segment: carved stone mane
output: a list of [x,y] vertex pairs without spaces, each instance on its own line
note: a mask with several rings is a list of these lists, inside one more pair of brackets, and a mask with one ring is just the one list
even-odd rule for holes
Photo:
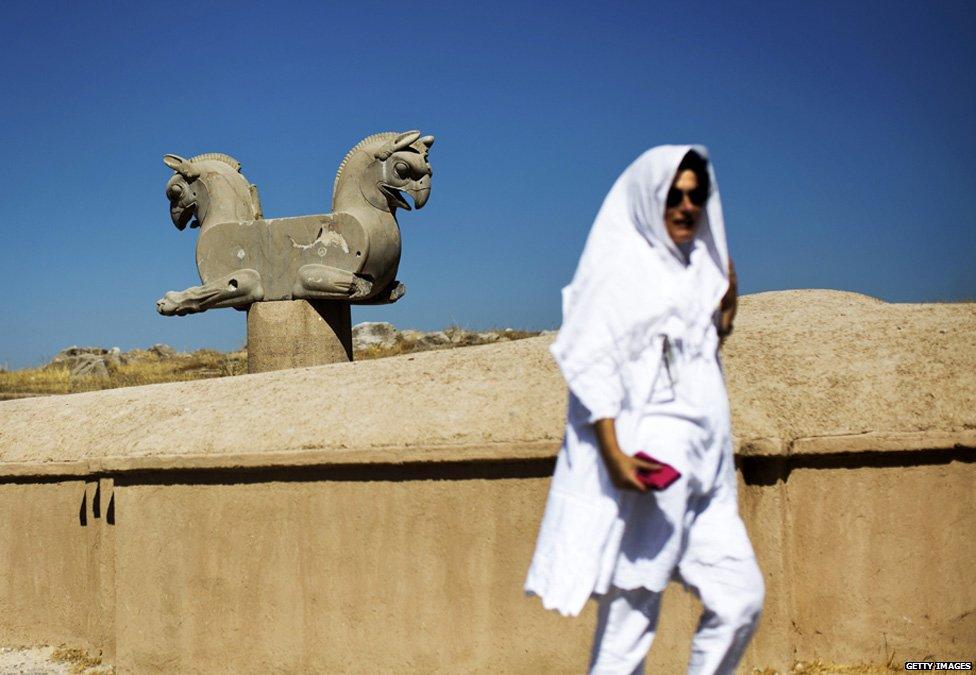
[[233,168],[235,172],[240,172],[241,168],[241,163],[229,155],[222,153],[205,153],[193,157],[187,160],[188,162],[192,163],[201,161],[212,160],[223,162]]
[[381,132],[368,136],[362,140],[346,153],[339,165],[333,185],[333,209],[335,205],[334,201],[338,191],[340,180],[343,176],[343,172],[351,158],[359,151],[363,149],[368,145],[379,140],[385,142],[393,139],[398,135],[397,132]]

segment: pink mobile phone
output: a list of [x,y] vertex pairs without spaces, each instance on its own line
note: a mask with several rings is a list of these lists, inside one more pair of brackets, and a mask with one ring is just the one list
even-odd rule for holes
[[656,470],[638,470],[637,475],[638,479],[646,486],[656,490],[664,490],[676,481],[682,475],[674,467],[651,456],[643,451],[639,451],[633,456],[639,459],[661,465],[661,468]]

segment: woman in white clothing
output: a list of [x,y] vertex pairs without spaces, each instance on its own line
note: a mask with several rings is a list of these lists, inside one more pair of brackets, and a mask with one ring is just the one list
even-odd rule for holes
[[[570,388],[567,425],[525,590],[541,597],[545,607],[576,616],[590,596],[599,596],[598,622],[590,667],[592,673],[640,673],[655,632],[661,593],[672,577],[698,594],[705,608],[692,645],[690,673],[732,673],[757,625],[763,599],[763,581],[737,507],[728,401],[718,353],[720,337],[730,331],[735,308],[735,284],[728,255],[719,192],[706,150],[700,146],[659,146],[644,153],[618,178],[599,211],[571,284],[563,290],[563,324],[551,350]],[[681,477],[663,490],[647,490],[646,478],[665,464],[675,468]],[[634,456],[640,451],[653,457],[654,463]]]

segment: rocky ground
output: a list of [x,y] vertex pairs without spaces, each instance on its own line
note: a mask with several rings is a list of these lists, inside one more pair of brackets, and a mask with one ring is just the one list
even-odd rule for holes
[[[71,346],[56,354],[50,362],[39,368],[0,372],[0,400],[6,400],[52,394],[72,393],[110,388],[238,375],[247,372],[247,351],[221,352],[210,350],[179,352],[166,344],[157,344],[145,349],[136,349],[124,352],[117,348]],[[364,322],[352,327],[354,360],[366,360],[407,353],[495,343],[537,336],[540,332],[515,330],[511,328],[487,331],[471,331],[455,326],[432,332],[401,330],[387,322]]]
[[468,330],[455,326],[439,331],[431,332],[424,332],[413,330],[398,330],[392,324],[384,322],[364,322],[353,327],[352,332],[354,357],[359,360],[389,356],[404,353],[506,342],[540,335],[540,331],[525,331],[509,328],[480,332]]
[[82,650],[62,647],[38,646],[40,647],[0,647],[0,675],[67,675],[72,674],[95,675],[107,675],[114,672],[114,667],[103,664],[99,658],[90,656]]
[[[114,672],[112,665],[102,664],[100,659],[91,657],[80,650],[41,646],[43,647],[23,648],[0,647],[0,675],[107,675]],[[893,664],[859,664],[847,665],[816,661],[812,662],[796,662],[788,675],[879,675],[902,671]],[[758,670],[752,671],[754,675],[778,675],[778,671],[772,669]]]

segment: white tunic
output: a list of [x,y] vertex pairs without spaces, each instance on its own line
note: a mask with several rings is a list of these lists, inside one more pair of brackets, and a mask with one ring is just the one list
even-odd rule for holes
[[[641,450],[675,467],[683,477],[664,491],[642,493],[618,490],[610,481],[592,429],[593,414],[571,392],[565,442],[560,452],[534,558],[526,581],[526,592],[541,596],[546,607],[570,615],[578,614],[589,595],[606,593],[611,584],[624,589],[643,587],[656,592],[665,588],[685,550],[696,503],[713,497],[727,503],[729,536],[725,554],[749,544],[737,512],[728,401],[718,354],[718,337],[712,324],[697,349],[680,336],[680,317],[673,317],[661,326],[662,332],[628,376],[631,390],[642,403],[618,413],[616,425],[619,446],[630,456]],[[693,297],[686,298],[688,312],[698,311]],[[591,391],[604,391],[604,385],[594,382]],[[742,551],[741,556],[752,557],[751,548]],[[698,246],[691,256],[704,254]],[[694,279],[687,278],[688,287],[694,287]],[[593,371],[594,378],[604,375]]]
[[620,499],[621,519],[625,525],[612,578],[612,585],[625,589],[643,587],[653,591],[663,590],[686,549],[695,503],[702,503],[720,491],[735,498],[735,485],[727,399],[720,365],[715,350],[717,337],[707,343],[707,351],[691,355],[680,341],[669,350],[671,357],[669,367],[660,369],[636,433],[638,448],[678,469],[683,477],[663,492],[622,494]]
[[[718,357],[713,313],[726,289],[728,261],[720,199],[710,164],[711,189],[688,263],[666,233],[663,217],[668,190],[680,160],[691,149],[708,156],[701,146],[661,146],[644,153],[620,177],[604,201],[592,229],[572,283],[563,290],[563,325],[551,350],[570,388],[565,440],[559,454],[525,590],[541,597],[545,607],[571,615],[578,614],[591,594],[603,594],[613,585],[662,590],[678,565],[694,562],[688,551],[695,517],[708,509],[708,517],[697,520],[730,530],[728,549],[735,555],[752,555],[736,510],[727,398]],[[676,467],[683,477],[663,492],[620,491],[613,485],[598,448],[593,421],[613,417],[620,449],[631,455],[642,450]]]

